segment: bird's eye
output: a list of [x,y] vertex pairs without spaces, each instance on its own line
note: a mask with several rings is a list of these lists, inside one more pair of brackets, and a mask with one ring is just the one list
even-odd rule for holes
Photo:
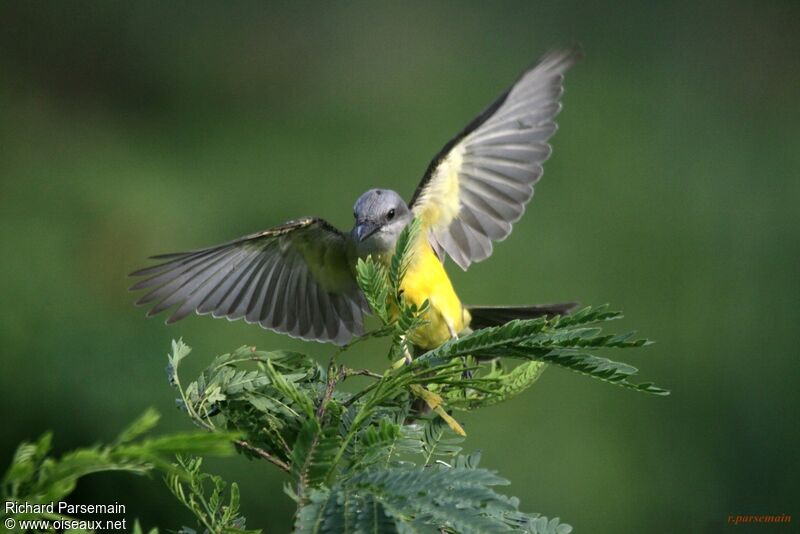
[[390,209],[388,213],[387,214],[387,218],[388,220],[392,220],[394,218],[395,214],[395,209]]

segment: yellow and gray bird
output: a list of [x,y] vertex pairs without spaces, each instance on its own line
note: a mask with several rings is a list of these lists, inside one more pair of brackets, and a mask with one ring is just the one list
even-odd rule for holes
[[416,217],[421,224],[401,288],[406,301],[420,305],[428,300],[427,322],[411,335],[410,341],[420,349],[434,348],[471,328],[498,325],[513,319],[567,313],[575,306],[571,303],[539,306],[495,307],[469,307],[462,304],[443,266],[447,255],[462,269],[491,256],[494,242],[505,239],[531,199],[551,149],[548,141],[557,129],[554,119],[560,109],[564,74],[577,58],[577,52],[571,50],[548,53],[442,148],[432,160],[409,203],[391,189],[371,189],[359,197],[354,206],[355,225],[348,234],[340,231],[319,217],[302,218],[222,244],[193,251],[152,257],[160,263],[130,274],[142,278],[131,290],[149,290],[136,304],[153,305],[147,316],[175,307],[166,323],[176,322],[192,313],[243,320],[298,338],[343,344],[364,332],[364,317],[371,311],[356,281],[355,266],[358,258],[370,255],[382,262],[389,262],[401,231]]

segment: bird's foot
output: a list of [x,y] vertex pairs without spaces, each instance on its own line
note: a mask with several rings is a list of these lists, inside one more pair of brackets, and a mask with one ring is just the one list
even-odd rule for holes
[[[462,379],[467,380],[469,380],[473,378],[473,373],[471,369],[465,369],[462,373]],[[468,366],[468,362],[466,357],[462,357],[462,363],[465,368]]]

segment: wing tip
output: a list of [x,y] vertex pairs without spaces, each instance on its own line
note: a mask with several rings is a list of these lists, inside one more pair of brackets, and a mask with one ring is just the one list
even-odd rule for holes
[[585,55],[581,44],[577,42],[563,47],[552,48],[538,61],[536,66],[551,63],[555,66],[563,66],[565,70],[580,61],[584,59]]
[[165,320],[165,325],[170,325],[175,323],[192,314],[196,310],[190,309],[185,311],[181,311],[180,308],[177,310]]
[[153,265],[155,266],[151,266],[138,269],[127,274],[128,279],[129,278],[134,278],[138,277],[145,276],[149,273],[149,271],[155,267],[157,267],[157,265]]

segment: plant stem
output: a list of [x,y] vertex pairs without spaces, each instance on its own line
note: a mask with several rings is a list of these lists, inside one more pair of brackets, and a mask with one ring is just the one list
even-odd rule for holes
[[258,447],[252,445],[244,440],[233,440],[236,444],[250,451],[287,472],[291,470],[288,464],[270,454],[270,453]]
[[378,379],[382,379],[383,375],[374,372],[368,369],[362,369],[358,370],[349,368],[345,368],[344,373],[343,380],[351,376],[366,376],[372,378]]

